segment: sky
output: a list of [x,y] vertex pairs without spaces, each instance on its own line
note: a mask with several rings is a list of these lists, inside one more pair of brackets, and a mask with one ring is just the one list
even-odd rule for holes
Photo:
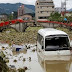
[[[0,0],[0,3],[20,3],[18,2],[26,4],[35,5],[36,0]],[[53,0],[54,2],[55,7],[60,7],[61,5],[61,1],[64,2],[65,0]],[[66,7],[68,9],[72,8],[72,0],[66,0],[66,4],[67,4]]]

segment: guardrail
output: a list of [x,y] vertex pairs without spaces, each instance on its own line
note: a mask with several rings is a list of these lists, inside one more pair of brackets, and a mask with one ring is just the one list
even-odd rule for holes
[[63,25],[72,27],[72,23],[66,23],[54,21],[42,21],[38,20],[37,22],[44,23],[50,23]]
[[4,22],[2,22],[0,23],[0,27],[7,26],[7,25],[16,24],[17,22],[24,23],[31,22],[29,21],[18,19],[15,20],[12,20]]

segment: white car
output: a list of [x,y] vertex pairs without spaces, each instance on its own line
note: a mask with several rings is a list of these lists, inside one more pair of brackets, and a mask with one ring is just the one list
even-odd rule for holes
[[[46,58],[50,59],[50,60],[55,59],[55,60],[57,59],[58,60],[58,58],[60,59],[63,59],[64,57],[62,57],[62,56],[68,56],[71,55],[72,52],[71,52],[71,50],[70,50],[70,40],[68,34],[62,31],[56,29],[53,29],[53,28],[45,28],[45,29],[41,29],[38,31],[38,36],[37,36],[37,53],[40,56],[45,59]],[[57,56],[61,56],[60,58],[59,57],[57,58]],[[54,57],[54,58],[51,58]],[[56,57],[55,56],[56,56]],[[66,57],[65,57],[66,58]]]

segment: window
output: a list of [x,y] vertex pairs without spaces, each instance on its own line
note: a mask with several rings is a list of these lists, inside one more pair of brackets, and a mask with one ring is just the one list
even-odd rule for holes
[[[37,40],[42,46],[43,42],[43,38],[39,33],[37,36]],[[41,44],[41,42],[42,42],[42,43]]]
[[43,13],[43,11],[40,12]]
[[37,4],[38,6],[38,3]]
[[48,11],[47,12],[48,14]]
[[45,50],[47,51],[51,51],[55,50],[53,51],[60,50],[68,50],[68,48],[70,45],[69,46],[69,41],[67,36],[61,36],[63,37],[57,36],[49,36],[51,37],[47,37],[45,40]]
[[41,6],[40,8],[42,8]]
[[48,19],[50,17],[47,16],[43,16],[45,17],[37,17],[40,19]]
[[39,5],[53,5],[53,2],[49,3],[51,2],[40,2]]
[[51,7],[54,8],[54,6]]

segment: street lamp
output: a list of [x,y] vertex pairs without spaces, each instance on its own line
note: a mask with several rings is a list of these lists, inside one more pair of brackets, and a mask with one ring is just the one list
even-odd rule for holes
[[14,12],[10,13],[12,14],[12,18],[13,20],[13,16]]

